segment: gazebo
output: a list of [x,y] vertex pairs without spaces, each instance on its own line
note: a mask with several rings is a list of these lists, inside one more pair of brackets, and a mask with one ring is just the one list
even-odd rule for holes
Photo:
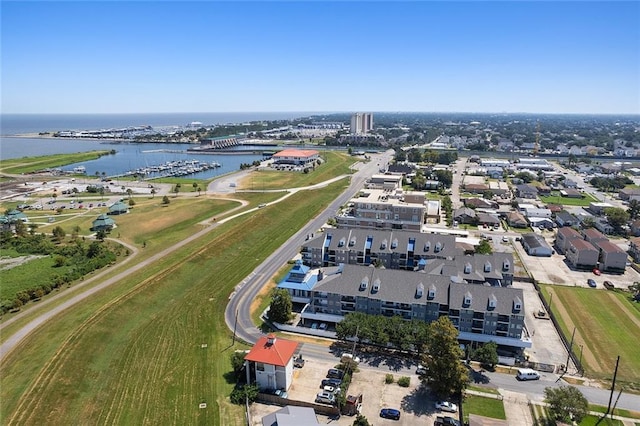
[[6,213],[6,217],[9,222],[12,223],[19,221],[27,222],[28,221],[28,217],[22,212],[18,210],[11,210]]
[[129,210],[126,204],[120,201],[115,203],[109,207],[109,215],[117,215],[121,214],[128,213]]
[[114,228],[116,224],[114,220],[105,214],[100,214],[92,223],[92,231],[109,231]]

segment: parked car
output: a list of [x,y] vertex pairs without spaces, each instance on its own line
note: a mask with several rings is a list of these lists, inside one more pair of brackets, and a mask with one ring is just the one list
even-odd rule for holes
[[426,374],[427,370],[427,368],[425,366],[419,365],[416,370],[416,374],[421,375]]
[[328,379],[323,379],[321,383],[321,387],[330,386],[338,387],[339,386],[342,384],[342,380],[341,379],[333,378],[326,378]]
[[315,401],[317,403],[334,404],[335,400],[335,395],[331,393],[326,391],[322,391],[317,394]]
[[302,355],[297,356],[299,357],[294,358],[294,367],[299,368],[300,368],[304,367],[305,363],[305,361],[302,356]]
[[502,242],[509,242],[509,238],[507,236],[503,236],[502,238]]
[[327,330],[327,326],[328,327],[326,323],[321,323],[319,327],[319,329],[325,331],[323,330]]
[[604,287],[608,290],[614,290],[615,288],[614,284],[610,281],[607,280],[603,282]]
[[460,421],[451,417],[447,416],[438,416],[434,422],[434,426],[461,426],[461,425]]
[[380,417],[390,419],[399,420],[401,415],[399,410],[391,408],[385,408],[380,411]]
[[594,274],[598,276],[602,275],[601,274],[601,272],[598,268],[594,268],[593,271]]
[[356,364],[359,364],[360,360],[360,358],[350,353],[343,353],[341,356],[341,362],[344,363],[352,362]]
[[446,401],[437,401],[435,404],[435,408],[442,411],[454,413],[457,412],[457,405],[453,403]]
[[596,282],[592,279],[588,279],[587,282],[588,286],[594,288],[596,287]]
[[331,368],[333,369],[329,369],[326,377],[329,378],[338,379],[342,379],[344,376],[344,372],[341,370]]
[[311,328],[312,329],[317,329],[318,327],[318,323],[314,323],[316,322],[312,323]]
[[275,390],[274,394],[282,398],[288,398],[288,393],[282,389],[278,389],[276,390]]

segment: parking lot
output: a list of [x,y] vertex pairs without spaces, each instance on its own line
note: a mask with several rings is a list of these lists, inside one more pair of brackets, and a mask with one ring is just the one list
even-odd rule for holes
[[[410,374],[410,386],[406,388],[400,386],[396,383],[401,374],[394,374],[394,383],[385,384],[385,372],[364,366],[354,374],[348,394],[353,395],[362,394],[363,398],[362,407],[362,414],[374,425],[400,425],[433,424],[436,415],[451,415],[437,412],[434,407],[434,399],[425,394],[419,384],[418,376],[414,373]],[[321,382],[325,377],[329,369],[335,367],[335,363],[307,359],[305,366],[300,369],[295,369],[293,384],[288,392],[290,399],[313,402],[317,393],[321,391]],[[282,407],[255,403],[251,405],[252,425],[261,425],[262,416],[276,411]],[[318,415],[318,419],[321,424],[351,425],[355,417],[345,416],[332,420],[326,417]],[[400,420],[384,419],[379,416],[381,408],[394,408],[401,411]]]

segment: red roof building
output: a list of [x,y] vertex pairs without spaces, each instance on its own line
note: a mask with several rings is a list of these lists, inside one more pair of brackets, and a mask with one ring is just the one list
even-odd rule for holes
[[293,359],[299,345],[297,342],[274,337],[276,335],[270,334],[259,339],[250,351],[245,357],[245,362],[247,378],[248,383],[256,382],[261,390],[270,390],[281,389],[288,390],[292,382],[293,372]]
[[319,157],[319,151],[315,150],[289,149],[285,149],[273,155],[272,158],[276,164],[289,164],[301,166],[308,165],[316,161]]

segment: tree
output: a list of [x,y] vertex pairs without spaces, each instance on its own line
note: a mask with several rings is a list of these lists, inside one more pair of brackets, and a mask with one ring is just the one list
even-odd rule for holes
[[57,227],[53,228],[52,232],[54,239],[58,241],[62,240],[65,236],[66,234],[63,228],[59,226],[55,226]]
[[131,188],[127,188],[126,192],[129,198],[130,200],[133,192]]
[[427,345],[428,353],[422,357],[422,364],[426,367],[427,371],[421,378],[433,391],[437,396],[448,397],[452,395],[460,395],[470,381],[468,371],[461,361],[463,354],[457,338],[458,332],[448,317],[444,316],[430,324],[430,339]]
[[622,227],[624,225],[629,221],[630,214],[625,210],[621,208],[612,207],[604,209],[604,213],[607,218],[609,222],[615,229],[619,231]]
[[628,206],[628,210],[629,218],[632,220],[638,219],[640,216],[640,201],[636,200],[630,200]]
[[588,408],[588,401],[578,389],[572,386],[562,386],[558,388],[548,387],[544,389],[545,402],[549,404],[549,411],[553,418],[570,424],[573,422],[580,423],[582,419],[586,416]]
[[473,359],[480,362],[482,366],[486,367],[491,370],[494,369],[498,362],[497,344],[492,341],[484,344],[479,348],[474,351],[473,355]]
[[101,200],[102,199],[104,198],[104,194],[105,190],[103,186],[100,186],[99,190],[98,190],[101,196]]
[[196,191],[198,186],[197,182],[193,182],[192,185],[194,193]]
[[170,199],[165,195],[162,200],[162,204],[166,205],[170,204]]
[[244,365],[245,352],[243,351],[234,351],[230,356],[231,363],[234,373],[237,377],[239,373],[242,369]]
[[370,424],[365,416],[361,415],[362,414],[357,414],[357,416],[352,425],[355,426],[370,426]]
[[487,241],[489,240],[482,239],[484,240],[481,240],[477,248],[476,249],[476,253],[481,254],[492,254],[492,249],[491,244]]
[[291,297],[287,290],[275,288],[272,292],[272,298],[269,311],[269,319],[275,322],[282,323],[288,322],[291,316],[292,308],[292,302]]
[[106,237],[106,231],[102,229],[96,232],[96,239],[103,242]]
[[28,227],[29,229],[29,234],[33,236],[34,235],[36,230],[39,226],[37,223],[29,223]]
[[128,203],[130,207],[132,207],[136,205],[136,203],[134,199],[129,199]]
[[232,403],[239,405],[244,405],[247,400],[250,403],[255,401],[257,397],[259,392],[259,388],[257,384],[248,384],[243,386],[235,388],[230,395],[230,399]]
[[201,188],[199,185],[197,188],[198,196],[202,195],[201,194]]

